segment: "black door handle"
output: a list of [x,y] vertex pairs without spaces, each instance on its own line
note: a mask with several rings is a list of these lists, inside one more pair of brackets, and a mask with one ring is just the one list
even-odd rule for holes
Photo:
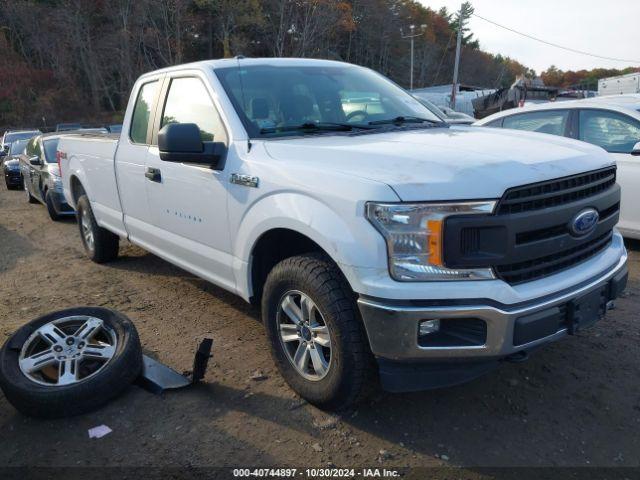
[[145,177],[150,180],[156,182],[160,183],[161,181],[161,173],[160,169],[155,168],[151,167],[147,167],[145,174]]

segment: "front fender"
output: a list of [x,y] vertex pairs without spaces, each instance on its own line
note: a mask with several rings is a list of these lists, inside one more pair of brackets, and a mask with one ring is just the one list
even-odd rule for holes
[[374,266],[386,261],[386,247],[382,238],[364,217],[364,202],[335,205],[329,205],[316,198],[299,193],[279,193],[264,197],[250,207],[240,222],[234,242],[234,256],[237,262],[234,267],[239,293],[248,298],[252,296],[250,276],[250,266],[253,249],[262,235],[274,229],[288,229],[304,235],[320,246],[340,268],[351,285],[355,279],[350,278],[353,266],[366,267]]

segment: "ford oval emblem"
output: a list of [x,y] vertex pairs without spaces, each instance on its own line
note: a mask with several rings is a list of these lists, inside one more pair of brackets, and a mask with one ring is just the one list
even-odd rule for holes
[[592,208],[588,208],[578,213],[569,224],[569,231],[575,236],[584,236],[592,232],[596,227],[599,219],[599,215],[598,211]]

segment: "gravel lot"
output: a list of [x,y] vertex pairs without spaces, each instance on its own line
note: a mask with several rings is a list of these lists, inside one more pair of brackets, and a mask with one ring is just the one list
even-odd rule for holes
[[[102,305],[122,311],[135,322],[146,352],[179,371],[189,369],[198,340],[207,335],[215,338],[214,355],[204,384],[158,397],[132,385],[124,395],[98,412],[70,419],[40,421],[20,416],[0,393],[0,466],[327,466],[399,467],[404,466],[640,466],[640,355],[638,317],[640,302],[640,246],[629,244],[631,277],[627,292],[607,318],[588,331],[540,350],[525,364],[506,364],[490,375],[463,386],[436,391],[401,395],[379,393],[371,402],[340,418],[327,414],[301,401],[284,383],[273,366],[257,312],[241,300],[123,241],[120,260],[101,267],[84,258],[74,219],[52,223],[42,205],[28,205],[22,192],[0,190],[0,340],[4,341],[20,324],[54,309],[80,305]],[[88,440],[87,429],[105,423],[114,431],[102,439]],[[267,378],[259,381],[252,379],[257,370]]]

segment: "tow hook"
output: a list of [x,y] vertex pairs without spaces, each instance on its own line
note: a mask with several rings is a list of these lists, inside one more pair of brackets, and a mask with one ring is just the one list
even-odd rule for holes
[[523,350],[514,353],[504,358],[503,360],[512,363],[522,363],[528,360],[529,358],[529,353]]

